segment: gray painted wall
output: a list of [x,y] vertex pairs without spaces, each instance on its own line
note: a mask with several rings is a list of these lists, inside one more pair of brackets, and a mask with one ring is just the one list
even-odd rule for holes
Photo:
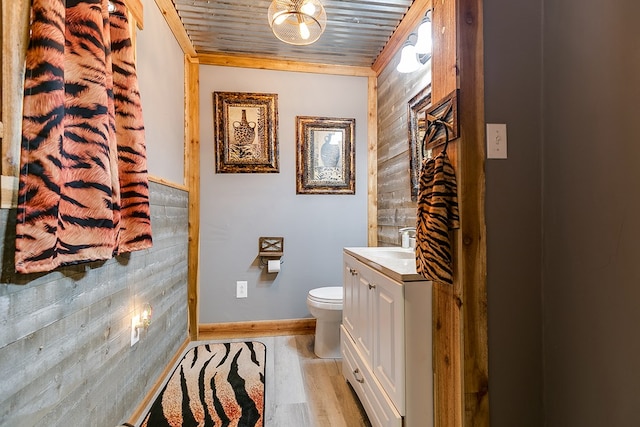
[[637,214],[640,210],[640,77],[640,27],[636,24],[640,11],[640,3],[631,0],[601,3],[572,0],[546,1],[544,7],[544,117],[543,179],[544,261],[543,294],[544,298],[545,412],[547,426],[635,426],[640,416],[640,335],[638,331],[640,320],[640,227]]
[[[201,179],[201,236],[200,323],[209,323],[257,320],[292,319],[310,317],[306,304],[308,290],[317,287],[342,284],[342,247],[367,245],[367,78],[337,76],[200,65]],[[213,91],[278,93],[280,173],[216,174],[214,167],[213,112]],[[296,163],[295,118],[299,116],[355,118],[356,195],[296,195]],[[284,261],[279,275],[269,274],[260,268],[258,258],[258,239],[262,236],[284,236]],[[236,280],[248,280],[248,299],[236,299]]]
[[489,123],[506,123],[508,135],[508,160],[488,159],[486,165],[487,284],[488,301],[489,369],[490,416],[492,426],[524,426],[537,427],[543,425],[542,294],[541,290],[542,254],[542,56],[541,1],[484,0],[485,70],[485,120]]
[[640,323],[639,249],[640,227],[634,216],[640,207],[640,197],[634,190],[640,180],[639,111],[640,28],[635,21],[640,11],[640,3],[629,1],[601,3],[566,0],[527,2],[484,0],[486,121],[508,124],[509,160],[487,160],[487,218],[491,424],[495,426],[635,426],[640,414],[640,364],[637,357],[640,347],[636,326]]
[[185,116],[184,101],[184,66],[183,53],[154,0],[142,0],[144,8],[144,30],[138,31],[137,42],[137,70],[145,123],[148,170],[150,174],[178,184],[184,184],[184,120]]
[[[152,249],[123,255],[105,262],[96,262],[61,268],[48,274],[16,275],[13,271],[13,256],[15,249],[15,209],[0,209],[2,269],[0,289],[0,378],[0,426],[113,426],[127,419],[155,383],[166,366],[187,337],[186,283],[187,279],[187,195],[184,191],[151,183],[151,209],[154,245]],[[130,347],[131,317],[147,301],[154,308],[152,323],[136,346]]]

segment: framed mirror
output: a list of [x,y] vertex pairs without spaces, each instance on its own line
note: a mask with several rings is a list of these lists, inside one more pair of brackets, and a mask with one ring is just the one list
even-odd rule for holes
[[411,197],[412,201],[417,201],[419,178],[420,169],[423,157],[429,153],[423,151],[422,143],[425,138],[428,126],[427,119],[427,111],[431,104],[431,85],[428,85],[417,93],[408,103],[408,129],[410,148],[410,164],[411,186]]

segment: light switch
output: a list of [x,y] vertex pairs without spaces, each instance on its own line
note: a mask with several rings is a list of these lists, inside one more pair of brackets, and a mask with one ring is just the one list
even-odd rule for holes
[[507,159],[507,131],[506,124],[491,124],[486,124],[487,146],[487,158],[492,159]]

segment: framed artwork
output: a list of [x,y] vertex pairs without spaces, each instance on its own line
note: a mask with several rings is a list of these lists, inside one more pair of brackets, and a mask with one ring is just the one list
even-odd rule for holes
[[296,167],[297,171],[296,186],[296,194],[355,194],[355,119],[299,116],[296,119],[296,136],[297,146]]
[[277,94],[244,93],[236,92],[214,92],[214,122],[215,156],[216,173],[279,173],[278,144],[277,136],[278,130]]

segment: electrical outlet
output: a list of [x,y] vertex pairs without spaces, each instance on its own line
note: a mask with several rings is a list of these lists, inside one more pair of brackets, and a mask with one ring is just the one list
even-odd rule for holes
[[236,283],[237,287],[236,291],[236,297],[239,298],[247,298],[248,294],[247,289],[248,285],[247,281],[237,281]]
[[138,326],[140,321],[139,316],[134,316],[132,317],[131,326],[131,347],[139,341],[140,335],[138,330]]

